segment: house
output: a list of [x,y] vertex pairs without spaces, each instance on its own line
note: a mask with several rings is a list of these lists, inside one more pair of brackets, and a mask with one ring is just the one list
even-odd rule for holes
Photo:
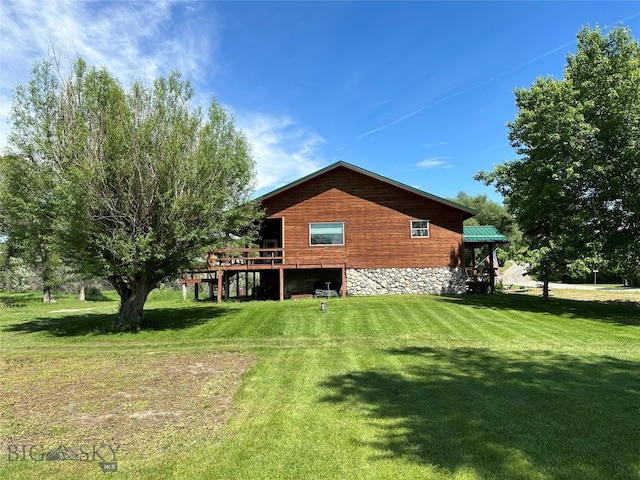
[[231,285],[253,286],[252,294],[280,300],[313,295],[369,295],[419,293],[461,293],[465,291],[464,248],[463,221],[475,215],[474,210],[416,189],[344,162],[338,162],[259,198],[266,214],[260,229],[259,248],[229,249],[213,253],[205,270],[187,272],[183,279],[183,284],[209,282],[211,296],[229,297]]

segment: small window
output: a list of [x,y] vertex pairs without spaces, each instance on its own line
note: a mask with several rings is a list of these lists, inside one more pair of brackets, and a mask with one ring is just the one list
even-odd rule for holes
[[429,238],[429,220],[411,220],[411,238]]
[[310,245],[344,245],[344,223],[309,223],[310,241]]

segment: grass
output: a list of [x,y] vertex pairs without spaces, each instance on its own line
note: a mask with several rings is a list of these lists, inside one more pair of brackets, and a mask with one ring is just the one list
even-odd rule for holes
[[[611,303],[631,303],[640,304],[640,290],[636,289],[624,288],[599,288],[586,290],[570,288],[551,289],[550,296],[557,299],[579,300],[588,302]],[[542,296],[542,288],[524,288],[525,292],[518,292],[518,286],[514,286],[511,291],[505,291],[505,293],[524,293],[535,296]]]
[[[152,293],[146,314],[149,329],[136,333],[109,333],[108,328],[118,302],[111,296],[83,304],[64,296],[54,305],[43,305],[37,295],[0,295],[0,477],[15,479],[46,478],[104,478],[98,461],[117,459],[118,478],[269,479],[640,479],[640,295],[619,301],[552,298],[548,304],[531,295],[444,297],[417,296],[329,299],[327,312],[320,312],[318,300],[217,304],[183,302],[178,293],[162,291]],[[74,448],[77,461],[33,461],[28,452],[34,444],[63,457],[59,446]],[[92,445],[104,445],[95,457]]]

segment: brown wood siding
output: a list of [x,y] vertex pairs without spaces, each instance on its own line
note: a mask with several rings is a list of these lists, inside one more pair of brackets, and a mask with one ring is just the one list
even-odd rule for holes
[[[263,201],[268,218],[286,218],[283,244],[289,258],[296,249],[304,250],[319,249],[326,262],[335,248],[336,261],[343,259],[346,252],[348,268],[439,267],[462,266],[463,236],[462,211],[368,176],[339,167]],[[344,222],[345,245],[338,247],[309,247],[309,224],[313,222]],[[430,238],[411,238],[410,220],[430,220]]]

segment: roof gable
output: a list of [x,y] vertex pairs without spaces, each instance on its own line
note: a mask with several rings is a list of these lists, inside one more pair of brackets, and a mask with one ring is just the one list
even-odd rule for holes
[[277,189],[258,198],[258,202],[263,202],[305,183],[309,182],[330,171],[342,168],[374,179],[397,188],[461,211],[464,219],[470,218],[476,215],[476,211],[470,208],[406,185],[345,162],[341,161],[335,163],[302,178]]

